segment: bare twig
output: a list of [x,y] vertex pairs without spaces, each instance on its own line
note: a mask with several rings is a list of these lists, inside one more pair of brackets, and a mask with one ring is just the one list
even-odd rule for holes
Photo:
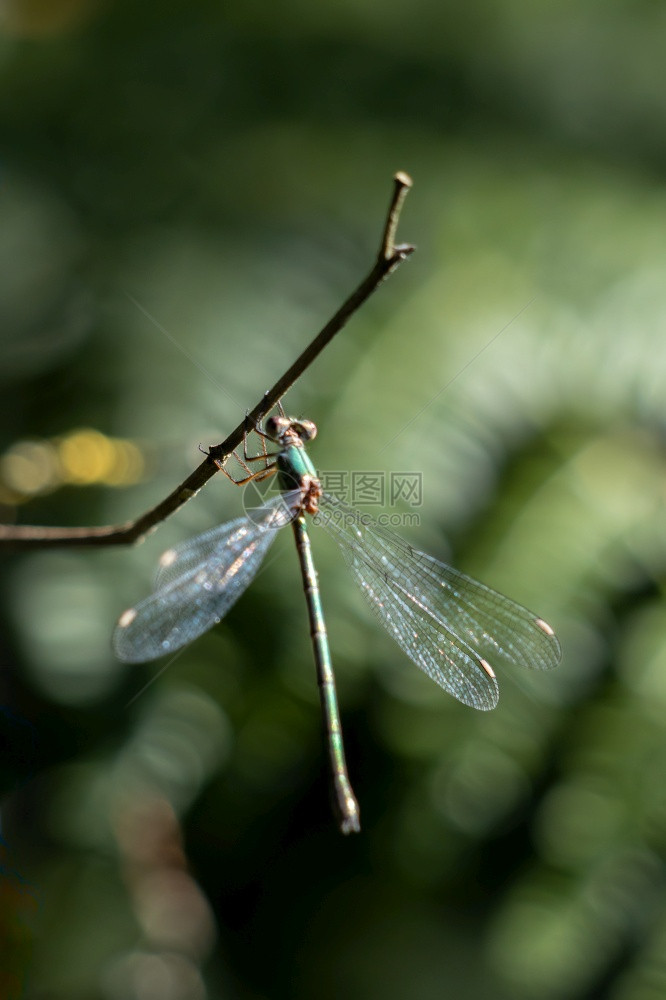
[[288,370],[263,397],[246,418],[219,444],[212,447],[203,462],[165,499],[136,519],[122,524],[97,527],[54,527],[23,525],[0,525],[0,545],[47,547],[57,546],[104,545],[130,544],[141,540],[161,522],[195,495],[219,469],[242,442],[247,426],[258,425],[350,318],[393,270],[415,250],[411,244],[396,245],[394,241],[400,213],[406,195],[413,182],[405,172],[398,172],[394,178],[394,188],[382,235],[378,256],[370,272]]

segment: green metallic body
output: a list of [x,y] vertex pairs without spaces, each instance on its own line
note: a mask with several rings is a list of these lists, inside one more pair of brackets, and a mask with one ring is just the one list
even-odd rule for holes
[[289,444],[276,456],[276,462],[278,473],[278,482],[282,491],[287,492],[301,488],[305,477],[317,478],[316,470],[303,445]]
[[[360,831],[360,810],[348,777],[334,674],[317,577],[305,518],[302,509],[292,522],[307,605],[322,710],[324,715],[333,788],[333,798],[341,831],[345,833]],[[286,444],[276,457],[279,487],[285,494],[298,489],[303,490],[303,500],[306,504],[313,483],[319,487],[316,470],[303,446],[299,444]]]

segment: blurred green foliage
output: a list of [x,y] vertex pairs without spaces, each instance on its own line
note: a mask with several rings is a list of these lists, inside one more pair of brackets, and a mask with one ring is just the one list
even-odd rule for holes
[[664,6],[660,3],[417,2],[253,3],[5,0],[0,41],[0,455],[22,442],[55,440],[83,426],[137,442],[146,457],[146,475],[133,489],[67,485],[22,504],[4,487],[3,519],[46,524],[103,524],[134,516],[163,497],[200,459],[196,445],[220,442],[323,324],[370,266],[396,168],[415,178],[398,234],[420,248],[326,351],[288,397],[288,407],[320,426],[312,457],[322,470],[423,471],[425,497],[409,539],[534,608],[554,625],[563,644],[563,664],[549,676],[503,676],[498,710],[478,714],[443,696],[379,631],[326,539],[314,539],[342,704],[349,763],[365,829],[360,838],[340,838],[328,810],[321,728],[306,620],[290,538],[278,539],[266,569],[222,624],[163,671],[114,663],[108,641],[117,613],[146,592],[158,555],[171,543],[239,513],[241,498],[220,476],[137,550],[3,553],[0,697],[4,845],[0,861],[0,984],[3,1000],[129,1000],[134,997],[467,1000],[657,1000],[666,994],[666,616],[665,605],[666,248]]

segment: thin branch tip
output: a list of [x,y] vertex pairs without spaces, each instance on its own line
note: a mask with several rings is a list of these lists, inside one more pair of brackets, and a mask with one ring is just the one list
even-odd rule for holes
[[396,261],[403,259],[400,255],[396,256],[398,249],[395,244],[395,238],[400,215],[405,198],[412,186],[412,178],[403,171],[398,171],[394,176],[394,189],[385,224],[379,254],[379,260],[384,262],[392,269]]

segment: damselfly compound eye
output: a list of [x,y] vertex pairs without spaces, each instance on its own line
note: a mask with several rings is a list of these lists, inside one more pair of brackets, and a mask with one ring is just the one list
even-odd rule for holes
[[314,440],[317,434],[317,428],[313,421],[306,420],[292,422],[292,427],[303,442]]

